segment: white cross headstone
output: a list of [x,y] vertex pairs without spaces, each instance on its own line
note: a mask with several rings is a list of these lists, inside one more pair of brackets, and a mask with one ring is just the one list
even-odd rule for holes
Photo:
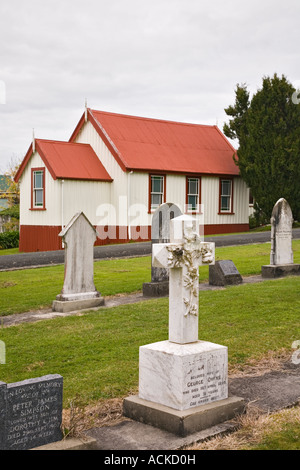
[[194,342],[198,340],[198,318],[199,308],[198,304],[199,282],[199,266],[204,265],[214,264],[215,258],[215,244],[201,241],[199,234],[199,229],[197,220],[188,215],[184,215],[173,219],[170,224],[170,243],[162,244],[153,244],[152,255],[152,262],[153,266],[164,268],[169,268],[169,340],[176,343],[183,344]]
[[237,397],[228,397],[228,354],[227,347],[206,341],[198,340],[198,299],[199,281],[198,276],[199,266],[213,264],[215,257],[215,243],[206,243],[200,239],[198,222],[190,216],[182,215],[170,221],[170,243],[153,245],[153,263],[159,267],[167,267],[169,271],[169,340],[161,341],[139,347],[139,394],[124,400],[124,414],[128,417],[182,436],[213,426],[225,420],[229,420],[244,408],[244,400]]

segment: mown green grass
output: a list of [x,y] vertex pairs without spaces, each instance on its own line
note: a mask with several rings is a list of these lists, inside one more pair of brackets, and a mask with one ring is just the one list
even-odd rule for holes
[[[105,308],[83,315],[47,320],[41,322],[0,329],[0,340],[4,341],[6,346],[6,364],[0,366],[1,381],[12,382],[53,373],[61,374],[64,378],[64,397],[65,403],[77,396],[86,404],[102,398],[122,397],[136,389],[138,384],[138,356],[139,346],[168,338],[168,299],[164,298],[111,308]],[[300,310],[300,294],[299,278],[293,277],[256,284],[247,284],[216,291],[200,292],[199,339],[227,345],[229,353],[229,366],[244,365],[249,361],[263,356],[269,351],[278,351],[284,348],[291,349],[292,342],[300,338],[299,314]]]
[[251,450],[284,450],[289,451],[300,450],[300,423],[294,422],[296,423],[286,423],[283,428],[278,431],[266,433],[266,435],[259,444],[251,446]]
[[15,254],[19,254],[20,252],[19,253],[19,248],[12,248],[8,249],[0,249],[0,256]]
[[[52,302],[61,291],[64,277],[64,265],[23,270],[0,272],[0,316],[24,312],[34,309],[51,307]],[[121,293],[129,293],[142,290],[143,283],[151,281],[151,261],[150,257],[95,261],[94,266],[94,279],[96,287],[104,297]],[[269,264],[270,250],[270,243],[261,244],[216,248],[216,260],[225,259],[232,259],[242,276],[260,274],[262,264]],[[300,240],[293,240],[294,262],[300,262]],[[208,281],[209,269],[206,265],[199,268],[200,282]]]
[[[0,380],[9,383],[50,374],[61,374],[64,379],[64,407],[68,407],[71,401],[80,400],[80,404],[92,404],[100,399],[120,398],[138,390],[138,359],[140,346],[168,338],[168,299],[164,298],[111,308],[103,308],[83,315],[47,320],[32,324],[26,323],[7,328],[0,328],[0,341],[4,342],[6,350],[6,364],[0,364]],[[229,367],[244,367],[247,363],[260,358],[270,351],[292,350],[292,343],[300,339],[300,291],[299,276],[254,284],[246,284],[219,290],[201,292],[199,299],[199,338],[228,346]],[[62,288],[64,271],[63,266],[57,266],[0,273],[0,310],[2,315],[21,312],[49,305]],[[147,282],[151,276],[150,257],[95,262],[95,284],[104,296],[141,290],[143,282]],[[216,259],[232,259],[243,276],[261,273],[261,265],[269,263],[270,244],[217,248]],[[288,422],[282,429],[268,432],[251,449],[299,450],[299,423]],[[293,241],[294,261],[300,263],[300,241]],[[208,267],[200,267],[200,281],[208,280]]]

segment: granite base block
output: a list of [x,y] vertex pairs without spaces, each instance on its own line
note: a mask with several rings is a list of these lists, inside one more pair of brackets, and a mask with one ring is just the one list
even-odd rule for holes
[[81,310],[85,310],[86,309],[99,307],[104,305],[104,298],[99,297],[101,298],[96,298],[81,300],[66,301],[62,301],[54,300],[52,306],[52,310],[58,312],[63,313]]
[[278,265],[266,265],[262,266],[261,273],[262,277],[272,279],[286,276],[295,275],[300,275],[300,264],[282,264]]
[[155,282],[143,283],[143,296],[148,297],[159,297],[168,296],[169,294],[169,281],[159,281]]
[[183,410],[227,398],[228,394],[228,379],[227,370],[228,364],[227,353],[227,347],[203,341],[185,344],[179,344],[169,341],[163,341],[139,347],[139,397],[143,399],[179,410]]
[[181,411],[162,405],[145,400],[137,396],[131,396],[124,399],[123,406],[123,415],[136,421],[156,427],[181,437],[184,437],[206,429],[234,418],[239,414],[243,413],[245,408],[245,402],[243,398],[237,397],[232,397],[216,402]]

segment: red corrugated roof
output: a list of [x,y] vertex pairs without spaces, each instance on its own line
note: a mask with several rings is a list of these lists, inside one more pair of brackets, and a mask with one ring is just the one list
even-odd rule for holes
[[[121,166],[125,170],[136,170],[169,172],[238,175],[239,171],[233,160],[233,156],[236,151],[219,129],[215,126],[192,124],[154,119],[124,115],[88,109],[88,118],[106,143]],[[83,118],[75,130],[70,140],[74,140],[84,122]]]
[[[112,179],[89,144],[54,141],[50,140],[36,139],[35,144],[36,150],[40,155],[49,171],[54,179],[69,179],[84,180],[107,181],[112,181]],[[32,143],[16,175],[15,180],[18,181],[33,152]]]

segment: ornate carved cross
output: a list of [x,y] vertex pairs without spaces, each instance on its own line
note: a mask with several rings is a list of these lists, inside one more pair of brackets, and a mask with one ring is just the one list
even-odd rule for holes
[[152,266],[169,268],[169,341],[182,344],[198,341],[198,318],[199,306],[198,302],[199,294],[199,266],[204,265],[214,264],[215,260],[215,244],[201,241],[199,234],[199,228],[195,219],[188,215],[184,215],[173,219],[170,223],[170,243],[162,244],[153,244],[152,251]]

